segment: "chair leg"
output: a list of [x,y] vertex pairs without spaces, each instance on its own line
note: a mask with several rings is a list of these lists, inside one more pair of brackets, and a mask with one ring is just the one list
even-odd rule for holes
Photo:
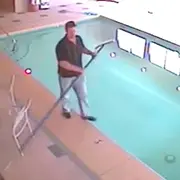
[[30,132],[33,136],[34,138],[32,127],[28,117],[28,113],[26,111],[26,116],[25,114],[26,118],[25,116],[27,124],[30,131]]
[[24,154],[20,145],[18,138],[15,136],[14,135],[14,139],[17,147],[22,157],[23,155],[24,157]]

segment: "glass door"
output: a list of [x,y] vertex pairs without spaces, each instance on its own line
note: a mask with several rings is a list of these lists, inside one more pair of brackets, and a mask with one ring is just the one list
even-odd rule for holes
[[180,58],[178,53],[174,51],[168,50],[167,49],[167,54],[166,58],[165,69],[167,69],[167,70],[172,72],[176,74],[177,75],[179,75],[180,69]]
[[154,43],[150,43],[149,53],[150,57],[150,62],[154,64],[163,68],[165,67],[165,62],[167,53],[167,49],[159,45]]
[[119,47],[120,48],[137,56],[141,58],[143,58],[144,54],[145,44],[146,40],[145,39],[138,36],[132,34],[123,30],[119,29],[117,29],[117,35],[116,33],[117,43]]

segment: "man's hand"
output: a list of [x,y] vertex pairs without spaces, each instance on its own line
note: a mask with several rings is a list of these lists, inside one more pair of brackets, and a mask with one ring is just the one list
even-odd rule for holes
[[73,65],[71,66],[73,67],[72,70],[73,71],[75,72],[79,75],[83,74],[84,70],[81,68],[77,66]]
[[91,52],[91,56],[94,57],[98,54],[95,52]]
[[79,68],[75,70],[80,74],[83,74],[84,70],[81,68]]

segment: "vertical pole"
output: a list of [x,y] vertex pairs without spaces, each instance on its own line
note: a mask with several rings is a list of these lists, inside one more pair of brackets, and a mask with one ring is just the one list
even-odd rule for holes
[[150,61],[150,55],[149,51],[150,47],[150,42],[147,40],[146,39],[144,50],[144,58],[145,60]]

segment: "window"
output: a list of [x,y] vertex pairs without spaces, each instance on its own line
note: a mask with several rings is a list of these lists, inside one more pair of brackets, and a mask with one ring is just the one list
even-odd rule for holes
[[119,48],[120,48],[129,52],[130,52],[131,48],[131,42],[130,44],[131,38],[131,34],[128,33],[120,29],[118,29],[117,32],[117,41]]
[[169,50],[167,50],[167,53],[165,65],[165,69],[166,69],[176,74],[177,75],[179,75],[180,69],[180,61],[179,54],[177,52]]
[[154,64],[166,69],[167,70],[172,72],[176,74],[177,75],[179,75],[180,69],[180,59],[179,54],[175,51],[170,50],[166,48],[154,43],[150,43],[150,47],[149,51],[150,55],[150,61]]
[[163,68],[165,67],[165,62],[167,51],[167,49],[161,46],[154,43],[150,43],[149,54],[150,52],[150,59],[151,63],[152,63],[159,66]]
[[144,56],[144,49],[146,40],[138,36],[132,34],[120,29],[117,29],[117,36],[116,34],[117,41],[119,48],[120,48],[129,52],[130,52],[135,55],[140,57],[141,58],[145,57]]

